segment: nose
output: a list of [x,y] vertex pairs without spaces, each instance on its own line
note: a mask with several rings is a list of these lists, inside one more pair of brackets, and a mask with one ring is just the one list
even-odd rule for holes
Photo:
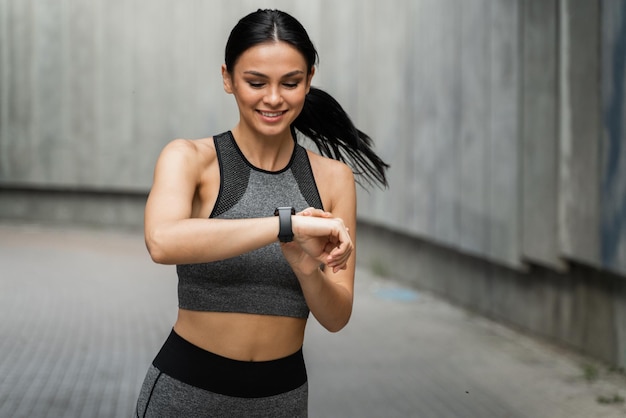
[[264,102],[269,105],[272,106],[276,106],[281,104],[283,100],[279,87],[271,87],[267,90],[267,94],[264,97]]

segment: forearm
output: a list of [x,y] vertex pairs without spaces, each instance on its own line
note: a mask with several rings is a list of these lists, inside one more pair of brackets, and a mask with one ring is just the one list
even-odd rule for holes
[[330,273],[326,273],[319,268],[310,274],[305,274],[301,272],[295,271],[299,281],[309,308],[319,323],[331,332],[336,332],[342,329],[348,322],[351,316],[353,301],[352,294],[349,290],[339,283],[334,283],[330,277]]
[[147,224],[145,230],[145,240],[150,255],[155,262],[162,264],[183,264],[208,262],[225,259],[263,247],[277,240],[278,228],[278,219],[274,217],[228,220],[224,219],[185,219],[162,223],[155,225]]

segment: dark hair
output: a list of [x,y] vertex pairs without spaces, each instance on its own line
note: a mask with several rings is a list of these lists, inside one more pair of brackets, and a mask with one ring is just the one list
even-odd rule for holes
[[[369,136],[356,128],[340,104],[331,96],[320,89],[312,87],[306,97],[303,109],[294,122],[292,127],[311,139],[321,154],[349,164],[357,175],[363,176],[368,184],[377,183],[383,186],[388,186],[385,172],[389,165],[380,159],[372,148],[373,142]],[[264,10],[260,9],[242,18],[232,30],[227,42],[225,52],[225,62],[227,71],[232,72],[238,58],[248,49],[261,43],[282,41],[294,46],[304,57],[309,71],[317,64],[318,54],[305,29],[298,20],[286,13],[278,10]]]

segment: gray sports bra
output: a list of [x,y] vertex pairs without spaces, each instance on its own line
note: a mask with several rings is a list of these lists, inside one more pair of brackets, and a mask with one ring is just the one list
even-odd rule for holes
[[[277,241],[268,246],[228,259],[207,263],[177,265],[179,307],[188,310],[261,314],[307,318],[309,313],[299,282],[283,255]],[[270,172],[254,167],[245,158],[229,131],[214,137],[220,171],[220,190],[210,218],[235,219],[273,216],[274,208],[281,206],[294,206],[298,212],[308,207],[322,208],[321,199],[315,182],[306,150],[296,143],[290,162],[282,171]]]

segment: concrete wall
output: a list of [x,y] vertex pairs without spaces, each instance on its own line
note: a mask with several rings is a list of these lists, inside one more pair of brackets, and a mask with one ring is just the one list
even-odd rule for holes
[[[626,273],[623,189],[623,117],[620,109],[623,94],[611,87],[624,84],[619,60],[622,3],[575,0],[483,0],[470,2],[396,0],[394,8],[380,2],[283,1],[251,2],[65,0],[56,2],[1,0],[0,9],[1,98],[0,103],[0,185],[6,189],[21,188],[145,193],[150,186],[153,164],[162,146],[175,137],[201,137],[231,128],[237,120],[233,98],[223,93],[219,71],[227,33],[241,15],[259,6],[280,7],[301,18],[321,52],[321,63],[315,83],[335,95],[362,129],[375,138],[380,154],[392,164],[389,190],[360,193],[360,216],[365,220],[505,265],[523,269],[528,261],[564,271],[571,260]],[[599,80],[606,84],[603,98]],[[602,136],[602,111],[606,127]]]
[[601,256],[603,265],[620,272],[626,271],[626,3],[618,0],[612,0],[603,2],[602,15],[602,115],[602,137],[601,194],[602,231]]
[[[424,267],[401,270],[402,261],[388,264],[392,273],[435,290],[473,309],[555,338],[620,364],[626,364],[626,301],[620,282],[626,275],[626,8],[621,0],[472,0],[393,0],[393,4],[370,1],[268,1],[68,0],[49,2],[30,0],[0,0],[0,218],[139,227],[156,156],[171,138],[207,136],[233,127],[237,116],[233,99],[222,91],[220,70],[227,33],[242,15],[259,7],[278,7],[294,14],[307,28],[322,58],[313,84],[329,91],[344,105],[358,126],[375,138],[379,154],[391,164],[389,190],[359,191],[359,216],[366,230],[384,231],[394,238],[388,244],[412,261],[415,242],[435,261],[420,259]],[[375,262],[376,234],[363,233],[363,263]],[[518,291],[530,310],[506,310],[497,297],[513,298]],[[451,257],[464,261],[450,271],[443,260]],[[571,302],[588,296],[595,303]],[[413,243],[394,246],[393,240]]]
[[536,335],[620,367],[626,367],[626,281],[620,276],[580,264],[572,264],[566,274],[538,265],[529,265],[526,271],[507,267],[444,247],[433,245],[429,242],[374,225],[360,223],[359,228],[358,252],[361,262],[383,275],[395,278],[442,296],[458,305],[527,333]]
[[387,13],[385,3],[371,2],[370,19],[381,28],[400,28],[396,31],[362,29],[368,46],[368,68],[374,83],[364,82],[366,86],[384,86],[370,99],[362,98],[358,118],[377,141],[382,155],[392,162],[390,190],[361,194],[362,217],[368,221],[508,265],[520,266],[519,216],[520,212],[518,139],[520,106],[520,7],[516,1],[484,1],[462,2],[419,1],[407,3],[409,8],[382,22],[377,19]]

